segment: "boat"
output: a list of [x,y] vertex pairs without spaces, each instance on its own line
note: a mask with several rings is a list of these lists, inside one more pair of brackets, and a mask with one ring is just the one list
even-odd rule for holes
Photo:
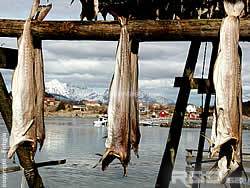
[[168,126],[169,124],[169,119],[167,118],[150,118],[146,119],[141,119],[139,123],[141,126]]
[[102,115],[100,116],[99,116],[98,120],[93,122],[95,128],[96,127],[107,127],[108,119],[107,115]]
[[150,120],[146,120],[148,119],[144,120],[140,120],[139,122],[139,125],[144,126],[153,126],[153,122]]

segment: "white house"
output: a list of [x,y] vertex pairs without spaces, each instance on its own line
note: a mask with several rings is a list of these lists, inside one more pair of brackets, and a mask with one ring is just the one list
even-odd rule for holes
[[189,113],[196,113],[197,111],[197,110],[196,106],[192,104],[188,104],[186,108],[186,111]]

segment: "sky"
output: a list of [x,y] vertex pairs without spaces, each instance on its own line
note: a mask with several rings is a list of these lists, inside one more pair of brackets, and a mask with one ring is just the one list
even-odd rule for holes
[[[62,82],[83,87],[96,88],[99,90],[108,88],[113,74],[115,63],[115,54],[117,42],[101,41],[43,41],[43,48],[45,68],[45,81],[47,82],[53,79],[57,79]],[[178,88],[173,87],[175,77],[182,76],[189,47],[190,42],[146,42],[140,43],[139,52],[139,88],[150,95],[163,96],[176,102],[178,92]],[[49,0],[54,5],[45,20],[79,20],[81,8],[80,2],[76,0],[74,4],[70,6],[71,0]],[[28,15],[32,4],[32,0],[7,0],[0,0],[0,19],[25,19]],[[250,100],[250,68],[249,64],[250,56],[248,52],[250,45],[246,42],[242,42],[241,45],[243,53],[242,78],[243,82],[243,100]],[[201,77],[204,54],[205,42],[201,47],[195,73],[195,77]],[[0,38],[0,46],[17,48],[15,38]],[[9,90],[11,90],[11,85],[12,71],[1,69],[3,75]],[[199,105],[201,104],[201,95],[198,95],[196,90],[192,90],[189,102]],[[204,78],[208,77],[207,76],[211,52],[211,45],[209,42],[206,55],[205,70]],[[47,0],[41,0],[41,3],[46,3]]]

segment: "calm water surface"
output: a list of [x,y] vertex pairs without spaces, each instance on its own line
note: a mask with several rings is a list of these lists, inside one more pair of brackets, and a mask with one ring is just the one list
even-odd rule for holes
[[[89,187],[94,188],[98,187],[107,188],[111,187],[132,188],[150,188],[154,187],[169,130],[168,128],[154,127],[141,127],[141,132],[142,136],[140,146],[140,158],[138,159],[132,154],[131,163],[128,168],[128,177],[122,177],[123,170],[118,160],[115,160],[105,172],[101,172],[100,165],[96,168],[92,168],[97,162],[100,157],[94,154],[104,152],[104,145],[105,139],[102,137],[106,135],[105,128],[97,128],[93,127],[93,119],[89,118],[85,119],[77,118],[46,118],[46,141],[41,152],[37,152],[36,157],[36,162],[51,160],[67,159],[67,164],[50,167],[44,167],[39,169],[40,174],[46,187],[51,188],[63,188],[74,187],[72,188]],[[199,133],[199,129],[183,129],[183,132],[176,161],[174,172],[177,184],[172,185],[172,187],[185,187],[182,183],[185,179],[185,166],[186,168],[185,157],[186,155],[185,148],[197,148]],[[21,187],[22,177],[22,172],[7,174],[7,188],[13,188]],[[250,152],[250,132],[245,130],[243,137],[243,147],[246,152]],[[0,143],[3,144],[7,134],[7,131],[2,121],[0,121]],[[2,167],[6,156],[2,151],[0,157],[1,159],[0,164]],[[3,180],[3,177],[0,177],[0,185]],[[11,164],[11,160],[7,160],[7,164]],[[210,130],[208,130],[208,135],[210,134]]]

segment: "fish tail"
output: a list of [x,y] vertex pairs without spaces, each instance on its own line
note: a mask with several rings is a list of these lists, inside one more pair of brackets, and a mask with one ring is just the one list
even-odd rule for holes
[[102,163],[102,169],[103,171],[106,170],[106,169],[112,161],[116,158],[120,159],[120,156],[114,153],[116,152],[112,151],[114,150],[108,149],[107,150],[104,154],[103,157],[102,157],[100,162]]
[[44,140],[42,140],[38,139],[39,145],[39,150],[40,152],[42,148],[44,143]]
[[133,152],[134,150],[134,154],[135,154],[138,159],[139,157],[139,153],[138,149],[139,151],[138,147],[132,147]]
[[11,146],[10,146],[7,157],[10,159],[12,158],[15,152],[19,146],[21,144],[25,142],[29,142],[33,143],[35,142],[31,139],[28,139],[24,137],[22,138],[17,142]]
[[71,6],[73,4],[74,0],[72,0],[70,4]]
[[127,165],[123,165],[123,170],[124,174],[123,172],[123,177],[127,177],[128,173],[127,167],[129,166]]

